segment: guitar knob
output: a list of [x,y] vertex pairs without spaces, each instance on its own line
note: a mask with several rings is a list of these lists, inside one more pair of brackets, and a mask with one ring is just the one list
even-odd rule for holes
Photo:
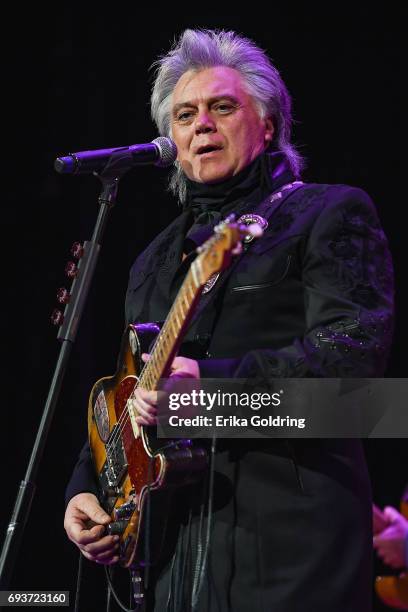
[[58,310],[59,309],[54,309],[51,315],[51,321],[53,325],[62,325],[64,319],[62,311]]
[[128,524],[128,520],[118,520],[120,521],[116,521],[109,523],[106,527],[106,532],[110,535],[122,535],[122,534],[125,530]]
[[75,263],[71,261],[69,261],[66,266],[65,268],[65,272],[69,279],[70,278],[75,278],[75,275],[76,277],[78,271],[77,267]]
[[66,304],[69,302],[70,296],[70,295],[67,289],[63,287],[57,291],[57,300],[62,304]]
[[116,521],[125,520],[123,519],[129,520],[131,517],[136,507],[134,502],[133,501],[122,504],[123,505],[114,509],[114,517]]
[[75,259],[79,260],[83,255],[84,250],[82,244],[78,242],[74,242],[71,248],[71,253]]

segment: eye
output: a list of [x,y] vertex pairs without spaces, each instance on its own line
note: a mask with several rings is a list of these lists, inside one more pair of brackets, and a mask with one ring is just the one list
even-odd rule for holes
[[192,111],[182,111],[184,112],[180,112],[177,116],[177,121],[183,122],[187,122],[192,119],[193,113]]
[[229,103],[220,103],[215,106],[215,110],[220,113],[223,114],[227,114],[235,110],[235,106],[233,104]]

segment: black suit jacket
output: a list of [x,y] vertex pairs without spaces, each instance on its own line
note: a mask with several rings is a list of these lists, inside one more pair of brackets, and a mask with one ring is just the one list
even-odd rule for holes
[[[180,354],[197,357],[204,346],[205,358],[200,361],[201,377],[242,377],[262,375],[266,377],[375,377],[383,374],[391,338],[393,310],[392,266],[386,242],[373,204],[362,190],[343,185],[305,185],[275,208],[264,235],[251,243],[222,284],[214,285],[212,298],[189,330]],[[256,605],[260,611],[288,612],[305,611],[359,612],[370,609],[371,578],[371,508],[370,487],[360,443],[356,440],[232,441],[220,445],[215,462],[214,504],[211,547],[199,610],[248,612]],[[126,321],[164,320],[188,265],[181,263],[183,238],[192,219],[187,210],[162,232],[138,258],[131,271],[126,301]],[[167,554],[156,571],[155,611],[166,609],[169,589],[176,588],[175,598],[189,600],[200,532],[199,509],[203,491],[193,487],[177,499]],[[67,491],[67,498],[82,490],[95,490],[88,448],[84,449]],[[189,559],[187,576],[178,587],[174,587],[174,574],[181,559]],[[177,546],[176,564],[169,562]],[[192,520],[186,517],[193,507]]]
[[[214,296],[201,317],[187,333],[186,345],[197,342],[211,334],[207,349],[211,359],[200,363],[203,376],[230,374],[253,372],[259,367],[267,368],[271,376],[331,376],[374,377],[383,375],[392,333],[393,303],[393,271],[386,239],[381,229],[375,208],[368,196],[362,190],[343,185],[312,185],[303,186],[274,210],[264,235],[250,244],[220,289],[220,295]],[[187,211],[160,234],[136,261],[131,271],[126,302],[126,315],[128,322],[164,319],[175,296],[178,275],[186,268],[181,262],[182,239],[189,221]],[[211,291],[217,293],[217,283]]]

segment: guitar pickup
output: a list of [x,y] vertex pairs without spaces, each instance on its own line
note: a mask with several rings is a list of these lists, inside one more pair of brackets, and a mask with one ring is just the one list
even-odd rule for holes
[[117,423],[112,429],[108,440],[105,446],[106,452],[106,460],[99,475],[101,480],[101,484],[104,491],[115,491],[120,485],[127,471],[128,466],[119,430]]

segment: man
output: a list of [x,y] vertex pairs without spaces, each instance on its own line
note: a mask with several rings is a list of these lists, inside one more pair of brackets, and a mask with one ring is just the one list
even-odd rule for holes
[[[363,191],[343,185],[303,185],[298,182],[303,162],[290,141],[291,100],[282,79],[265,54],[252,42],[231,32],[186,30],[170,53],[160,59],[152,96],[152,114],[160,133],[173,137],[179,153],[170,186],[183,205],[183,212],[137,259],[131,271],[126,301],[126,317],[129,322],[165,319],[191,260],[191,250],[207,237],[215,223],[229,214],[257,213],[268,217],[264,235],[250,244],[223,283],[214,283],[214,298],[188,332],[172,370],[172,375],[196,377],[366,377],[383,375],[392,326],[392,269],[386,242],[371,200]],[[168,551],[156,569],[150,609],[247,612],[255,607],[262,612],[288,612],[305,611],[358,612],[370,609],[371,577],[371,489],[359,440],[232,440],[219,441],[215,457],[211,512],[207,518],[208,499],[200,486],[181,490],[171,517]],[[115,539],[102,533],[110,517],[99,507],[89,451],[85,446],[68,488],[65,526],[68,534],[87,558],[106,565],[118,560]],[[135,404],[140,424],[153,424],[156,416],[157,393],[138,389]],[[87,530],[88,518],[99,524]],[[206,539],[208,517],[212,523]]]

